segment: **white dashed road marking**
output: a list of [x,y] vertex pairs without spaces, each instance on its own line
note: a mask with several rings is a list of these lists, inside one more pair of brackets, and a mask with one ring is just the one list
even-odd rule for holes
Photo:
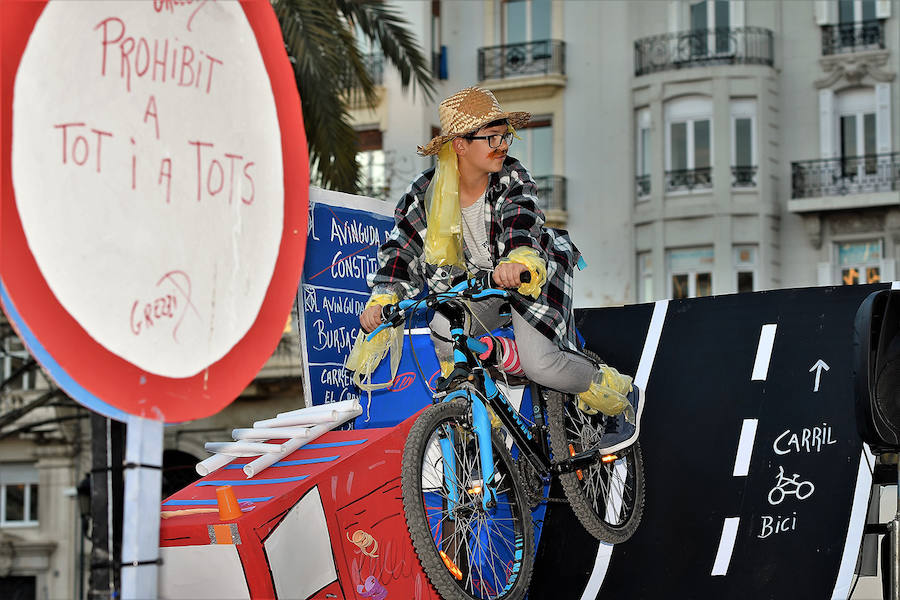
[[762,326],[755,362],[750,380],[766,380],[775,336],[777,327],[777,324],[766,324]]
[[715,576],[720,575],[726,575],[729,565],[735,542],[740,520],[740,517],[730,517],[725,519],[715,560],[712,570],[711,575]]

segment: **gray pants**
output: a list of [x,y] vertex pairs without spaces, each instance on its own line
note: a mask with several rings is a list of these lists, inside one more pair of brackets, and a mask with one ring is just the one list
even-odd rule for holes
[[[527,378],[543,386],[567,393],[576,394],[587,390],[597,369],[589,359],[582,355],[560,349],[557,345],[532,326],[513,309],[512,314],[512,323],[522,369]],[[498,327],[505,325],[498,312],[505,301],[498,298],[489,298],[469,303],[469,306],[473,313],[468,333],[474,337],[479,337]],[[434,334],[450,340],[449,321],[437,312],[429,324],[433,332],[432,337],[439,360],[451,360],[452,352],[452,344],[437,338]]]

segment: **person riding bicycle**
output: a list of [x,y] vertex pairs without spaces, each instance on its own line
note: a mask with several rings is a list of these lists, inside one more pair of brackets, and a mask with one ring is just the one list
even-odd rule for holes
[[[381,323],[381,306],[417,296],[426,284],[432,292],[444,291],[479,270],[493,270],[493,281],[498,287],[519,290],[509,298],[515,345],[505,338],[482,338],[497,349],[498,366],[509,374],[523,374],[541,386],[576,395],[579,408],[589,414],[603,413],[617,420],[603,440],[604,447],[623,447],[637,437],[636,409],[631,378],[606,365],[598,364],[579,351],[575,330],[572,297],[574,269],[582,264],[581,255],[566,232],[544,227],[545,217],[537,205],[537,186],[525,166],[507,153],[517,130],[532,118],[528,112],[504,112],[490,90],[471,86],[452,95],[438,105],[442,132],[417,151],[424,156],[438,155],[437,165],[422,172],[410,185],[395,209],[395,226],[378,252],[379,269],[368,277],[372,295],[359,319],[364,331],[371,332]],[[470,335],[481,335],[503,325],[503,299],[493,298],[471,303]],[[435,347],[444,376],[452,369],[449,322],[437,313],[430,322]],[[527,271],[532,280],[522,284],[519,277]]]

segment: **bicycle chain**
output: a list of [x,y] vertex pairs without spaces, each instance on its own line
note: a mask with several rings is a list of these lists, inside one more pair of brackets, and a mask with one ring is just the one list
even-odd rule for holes
[[545,498],[543,493],[544,483],[532,465],[525,459],[517,459],[515,463],[521,481],[524,487],[529,506],[533,509],[543,502],[551,503],[568,504],[567,498]]

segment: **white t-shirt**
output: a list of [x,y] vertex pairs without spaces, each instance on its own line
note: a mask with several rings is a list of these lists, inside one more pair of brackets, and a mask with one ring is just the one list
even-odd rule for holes
[[463,241],[470,254],[470,266],[485,270],[493,268],[487,233],[485,214],[486,205],[484,193],[474,203],[467,207],[461,208]]

